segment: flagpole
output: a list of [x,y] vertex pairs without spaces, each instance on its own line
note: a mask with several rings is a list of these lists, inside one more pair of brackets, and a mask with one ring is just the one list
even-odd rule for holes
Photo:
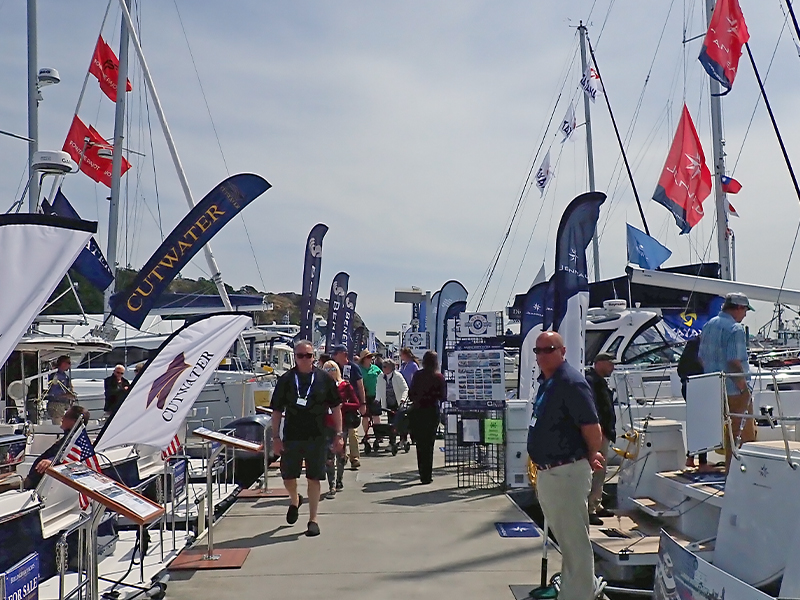
[[[587,160],[588,168],[589,191],[596,191],[593,152],[593,143],[591,123],[590,101],[588,95],[583,93],[586,134]],[[597,228],[596,227],[592,238],[592,244],[594,271],[594,280],[599,281],[600,277],[599,242]],[[587,67],[586,44],[586,28],[581,21],[578,28],[580,35],[580,47],[582,67],[582,72],[585,73]]]
[[33,158],[38,149],[38,97],[39,93],[38,82],[37,27],[37,0],[27,0],[27,46],[28,70],[28,122],[29,156],[28,169],[29,173],[28,198],[28,212],[36,213],[40,189],[39,185],[38,174],[33,168]]
[[[720,279],[727,280],[732,280],[731,265],[731,255],[728,236],[727,205],[727,197],[722,188],[721,177],[725,172],[721,110],[720,85],[716,79],[709,77],[711,122],[712,127],[713,171],[715,194],[717,241],[720,268]],[[707,25],[710,25],[714,10],[716,0],[706,0],[706,9]]]

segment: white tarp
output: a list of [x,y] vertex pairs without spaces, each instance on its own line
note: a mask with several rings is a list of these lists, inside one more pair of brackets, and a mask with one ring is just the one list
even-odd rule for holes
[[233,314],[217,314],[205,317],[180,329],[165,342],[155,357],[148,362],[133,384],[129,393],[96,445],[98,451],[124,444],[144,444],[164,449],[182,426],[197,397],[241,332],[253,323],[250,316]]
[[719,372],[688,377],[686,400],[686,430],[687,450],[691,455],[723,447],[724,423],[723,403],[724,399],[724,379]]
[[96,231],[96,223],[35,214],[0,215],[0,308],[0,366],[6,361],[34,319],[39,313],[58,284]]

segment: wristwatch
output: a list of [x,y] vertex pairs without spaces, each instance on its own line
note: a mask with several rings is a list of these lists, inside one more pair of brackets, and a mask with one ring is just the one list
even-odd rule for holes
[[344,433],[340,431],[341,432],[337,432],[336,435],[338,437],[344,438]]

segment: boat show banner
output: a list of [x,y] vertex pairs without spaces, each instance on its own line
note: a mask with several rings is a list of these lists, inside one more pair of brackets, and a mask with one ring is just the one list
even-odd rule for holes
[[445,331],[447,312],[448,308],[455,302],[465,302],[469,294],[466,289],[459,281],[451,280],[444,284],[439,293],[436,310],[435,341],[435,349],[438,354],[441,362],[443,360]]
[[545,320],[547,293],[550,286],[549,282],[542,282],[531,287],[525,296],[525,300],[522,310],[520,331],[522,340],[519,363],[518,398],[529,400],[533,398],[534,385],[539,373],[533,350],[537,338],[542,331]]
[[683,547],[662,530],[660,536],[658,559],[655,574],[653,600],[770,600],[772,597],[715,566]]
[[256,174],[237,174],[224,180],[205,196],[167,237],[159,248],[140,271],[133,283],[124,292],[113,295],[111,301],[111,313],[135,328],[139,328],[160,294],[165,291],[170,283],[192,258],[219,230],[252,201],[268,190],[272,185]]
[[148,362],[133,382],[127,396],[98,437],[95,446],[97,452],[124,444],[144,444],[163,449],[169,445],[183,424],[199,394],[242,331],[253,324],[250,315],[221,313],[203,317],[183,327],[170,336]]
[[340,343],[348,348],[349,356],[353,356],[352,340],[353,336],[352,328],[357,298],[357,292],[349,291],[346,296],[343,304],[340,310],[340,314],[337,318],[337,328],[340,328],[340,332],[335,335],[339,341],[336,343]]
[[[75,270],[89,281],[93,286],[102,291],[109,287],[114,280],[114,276],[101,250],[93,235],[86,246],[81,252],[72,266]],[[44,214],[50,214],[72,219],[80,219],[79,215],[59,189],[51,205],[47,200],[42,200],[41,205]]]
[[320,223],[313,227],[307,239],[304,264],[300,320],[300,330],[297,340],[312,340],[313,315],[318,293],[321,267],[323,244],[323,239],[329,228],[325,224]]
[[556,252],[555,256],[553,329],[561,334],[566,348],[566,361],[582,372],[584,365],[585,343],[585,320],[589,302],[589,285],[586,249],[594,234],[601,206],[606,198],[606,194],[599,192],[588,192],[578,196],[570,202],[561,218],[556,239]]
[[326,342],[325,351],[329,354],[333,346],[341,343],[336,340],[335,333],[340,309],[344,303],[344,299],[347,293],[349,281],[349,274],[343,272],[339,272],[332,281],[328,304],[328,313],[326,333]]
[[0,307],[0,365],[4,364],[48,299],[96,230],[97,223],[46,215],[28,213],[0,215]]

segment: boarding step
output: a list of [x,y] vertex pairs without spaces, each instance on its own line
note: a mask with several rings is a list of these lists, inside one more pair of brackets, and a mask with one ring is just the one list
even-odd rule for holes
[[638,498],[631,498],[631,500],[636,506],[640,510],[649,515],[657,518],[676,517],[680,516],[681,512],[676,508],[665,505],[649,497],[640,497]]

